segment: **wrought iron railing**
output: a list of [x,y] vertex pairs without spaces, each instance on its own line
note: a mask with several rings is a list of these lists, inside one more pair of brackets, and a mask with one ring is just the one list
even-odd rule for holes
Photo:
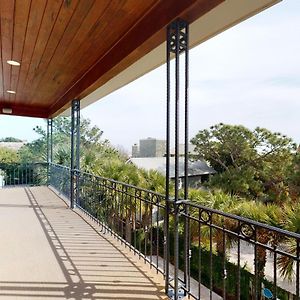
[[53,187],[60,193],[68,199],[70,198],[71,174],[70,168],[60,165],[52,163],[49,163],[48,170],[48,184]]
[[197,293],[191,286],[190,279],[193,278],[202,283],[209,289],[209,298],[213,299],[213,290],[225,299],[299,299],[300,235],[245,218],[209,208],[187,201],[180,201],[180,223],[184,224],[187,219],[189,236],[183,240],[188,242],[189,256],[188,266],[184,266],[184,257],[182,257],[182,268],[186,268],[188,280],[182,288],[189,294],[194,296],[198,299],[203,299],[199,284]]
[[164,196],[154,192],[143,189],[127,184],[85,173],[80,173],[80,184],[79,203],[76,205],[98,222],[101,226],[104,232],[109,232],[122,242],[125,246],[130,248],[136,254],[140,256],[159,272],[164,274],[165,270],[164,265],[160,265],[160,261],[164,256],[164,249],[163,220],[165,212]]
[[[169,200],[169,228],[166,227],[167,206],[164,195],[113,180],[73,170],[72,176],[79,176],[79,183],[76,201],[76,207],[81,210],[99,224],[103,233],[111,234],[158,272],[164,275],[169,288],[168,295],[172,298],[174,286],[174,274],[178,274],[179,284],[178,295],[188,295],[193,299],[300,299],[299,293],[300,285],[300,235],[267,225],[245,218],[202,206],[187,200],[179,201],[176,206],[173,200]],[[48,172],[48,183],[65,196],[70,198],[71,176],[70,168],[49,163]],[[177,254],[179,258],[179,269],[174,271],[174,259]],[[174,236],[175,230],[179,230],[179,241],[175,248]],[[34,182],[38,184],[45,184],[45,179]],[[166,236],[171,240],[166,244]],[[18,179],[14,184],[23,182]],[[177,212],[180,218],[174,218]]]
[[0,188],[19,185],[45,185],[47,182],[47,163],[32,163],[28,164],[20,163],[11,164],[5,163],[0,163]]
[[[76,206],[98,222],[104,232],[108,232],[114,236],[157,271],[165,275],[168,268],[169,272],[168,284],[170,298],[174,287],[174,273],[178,274],[180,287],[178,295],[188,295],[194,299],[264,299],[269,295],[273,299],[299,299],[300,235],[254,221],[249,219],[208,208],[189,201],[181,200],[175,208],[174,202],[170,199],[169,228],[165,228],[166,204],[164,195],[113,180],[77,171],[71,174],[79,176],[79,184],[77,202]],[[56,188],[64,192],[70,182],[70,169],[53,164],[50,169],[59,184],[55,184]],[[177,248],[179,259],[179,270],[174,270],[173,264],[176,253]],[[179,229],[179,244],[174,248],[174,231]],[[169,248],[166,250],[166,239],[167,233],[170,237]],[[179,215],[178,229],[174,218],[176,211]]]

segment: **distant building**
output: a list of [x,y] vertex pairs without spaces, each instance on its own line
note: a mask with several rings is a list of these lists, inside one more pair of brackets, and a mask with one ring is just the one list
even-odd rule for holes
[[17,151],[26,144],[26,141],[22,141],[24,142],[0,142],[0,149],[1,147],[3,148],[7,148],[12,150]]
[[139,142],[139,146],[138,147],[136,143],[132,147],[132,157],[162,157],[165,155],[166,149],[166,142],[165,140],[161,140],[149,137],[150,138],[145,139],[141,139]]
[[[141,139],[139,142],[139,147],[136,143],[132,147],[132,157],[136,158],[141,157],[164,157],[166,153],[166,140],[161,140],[154,138],[148,137],[150,138],[145,139]],[[185,145],[183,144],[179,144],[179,155],[182,156],[184,155]],[[195,154],[195,146],[191,144],[188,145],[188,150],[189,154]],[[175,155],[175,148],[171,148],[170,153],[171,157]]]
[[140,140],[139,145],[139,157],[162,157],[165,155],[166,149],[166,141],[164,140],[160,140],[153,138],[146,138],[148,139],[144,139]]
[[[188,153],[191,154],[196,154],[195,151],[195,145],[191,144],[189,144],[188,147]],[[183,144],[179,144],[179,155],[182,156],[184,155],[185,147],[185,145]],[[175,148],[171,148],[170,153],[171,156],[174,156],[175,154]]]
[[132,157],[139,157],[139,146],[136,144],[135,143],[132,147]]
[[[216,173],[214,169],[207,165],[206,161],[200,160],[195,161],[189,161],[188,168],[188,172],[189,186],[195,188],[200,187],[202,183],[208,180],[210,176]],[[131,163],[135,165],[139,168],[144,169],[148,171],[151,170],[155,170],[164,175],[166,171],[166,157],[140,157],[138,158],[132,158],[127,161],[127,163]],[[179,157],[179,175],[180,183],[184,185],[184,157]],[[171,156],[170,163],[170,178],[175,180],[175,158]]]

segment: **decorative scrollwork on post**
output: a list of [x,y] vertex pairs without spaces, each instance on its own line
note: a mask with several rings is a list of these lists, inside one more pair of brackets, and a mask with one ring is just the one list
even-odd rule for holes
[[254,226],[246,223],[242,223],[240,226],[239,231],[239,233],[247,239],[253,239],[255,236],[255,232],[256,230]]
[[199,217],[202,222],[206,224],[211,222],[212,218],[212,214],[209,212],[205,210],[201,210],[200,213]]

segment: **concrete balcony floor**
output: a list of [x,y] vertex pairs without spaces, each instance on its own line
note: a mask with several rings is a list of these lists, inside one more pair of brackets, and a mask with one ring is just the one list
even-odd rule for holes
[[163,278],[145,264],[109,235],[100,233],[95,226],[89,225],[87,221],[77,213],[69,209],[63,200],[47,187],[17,187],[15,188],[0,189],[0,299],[120,299],[134,300],[147,299],[167,299],[163,290]]

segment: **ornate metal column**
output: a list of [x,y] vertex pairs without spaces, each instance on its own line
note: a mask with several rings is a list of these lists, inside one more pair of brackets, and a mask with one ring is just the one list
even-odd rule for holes
[[50,182],[50,164],[52,163],[53,159],[53,140],[52,135],[53,137],[53,120],[51,119],[47,119],[47,183],[49,186]]
[[74,205],[79,203],[79,179],[80,173],[79,175],[80,165],[80,101],[76,99],[72,101],[71,114],[71,169],[70,192],[70,206],[72,209],[76,206]]
[[[184,245],[184,276],[183,281],[179,279],[179,234],[178,230],[179,224],[179,210],[180,206],[179,191],[179,165],[180,117],[180,100],[184,97],[184,139],[185,143],[184,152],[184,197],[188,200],[188,146],[189,142],[188,135],[188,69],[189,71],[188,40],[189,30],[187,22],[180,20],[176,20],[168,26],[167,31],[167,111],[166,138],[167,142],[166,157],[166,205],[165,228],[165,259],[166,263],[165,267],[166,273],[166,292],[175,300],[179,299],[185,292],[189,290],[189,244],[189,229],[188,218],[185,218],[184,231],[185,242]],[[173,105],[175,114],[174,116],[175,152],[175,185],[174,198],[170,199],[170,157],[171,135],[171,105]],[[172,285],[169,274],[170,253],[169,238],[169,219],[170,213],[174,215],[174,280]],[[175,57],[174,64],[175,71],[173,74],[173,78],[171,78],[171,58]],[[180,76],[180,67],[183,60],[185,70],[183,76]],[[184,93],[180,93],[180,89],[183,85]],[[172,100],[171,93],[175,95]]]

